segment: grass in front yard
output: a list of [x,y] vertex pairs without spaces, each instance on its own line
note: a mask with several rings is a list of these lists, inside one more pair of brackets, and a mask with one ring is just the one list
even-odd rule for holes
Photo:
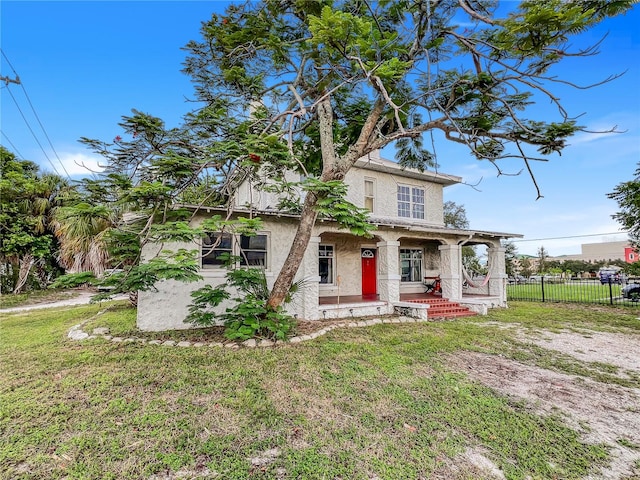
[[[148,479],[161,474],[231,479],[262,478],[347,478],[352,479],[483,478],[461,455],[468,448],[483,452],[510,478],[581,478],[594,466],[606,461],[607,453],[602,446],[584,444],[556,418],[535,416],[524,404],[510,401],[450,370],[443,364],[448,354],[465,349],[499,353],[512,343],[508,331],[484,323],[507,321],[507,312],[519,316],[520,306],[486,318],[427,324],[387,325],[335,331],[311,342],[268,349],[183,348],[109,343],[99,340],[74,343],[65,339],[68,328],[94,316],[106,306],[93,305],[63,310],[47,310],[5,316],[0,321],[1,388],[0,395],[0,478],[22,479],[43,478]],[[133,330],[136,311],[122,305],[112,308],[95,322],[119,334]]]

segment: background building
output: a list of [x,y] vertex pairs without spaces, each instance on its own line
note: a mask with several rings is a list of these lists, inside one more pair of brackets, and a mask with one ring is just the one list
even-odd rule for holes
[[632,248],[628,241],[617,241],[613,242],[606,242],[581,244],[581,254],[567,255],[553,257],[554,260],[580,260],[590,262],[621,260],[631,264],[639,260],[640,256],[636,249]]

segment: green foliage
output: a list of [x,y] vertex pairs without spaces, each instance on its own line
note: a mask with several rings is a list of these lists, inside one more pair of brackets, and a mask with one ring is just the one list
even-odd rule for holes
[[507,241],[502,244],[505,249],[505,268],[507,276],[514,276],[521,273],[517,269],[516,261],[517,257],[517,247],[513,241]]
[[18,292],[26,288],[43,288],[49,280],[49,274],[55,273],[57,265],[55,254],[57,244],[52,223],[52,217],[55,207],[61,204],[62,193],[69,187],[63,179],[55,175],[40,173],[37,165],[32,162],[16,159],[15,155],[4,148],[0,147],[0,214],[0,283],[5,291],[9,289]]
[[444,225],[447,227],[459,229],[465,229],[469,228],[469,222],[466,215],[466,210],[464,206],[451,201],[446,201],[443,206],[444,216]]
[[629,233],[629,237],[632,243],[638,248],[640,248],[640,161],[634,174],[634,179],[629,181],[620,183],[612,192],[606,196],[616,201],[620,210],[612,217],[619,222]]
[[[232,340],[244,340],[257,337],[278,340],[284,340],[295,326],[295,321],[279,307],[275,310],[267,308],[266,303],[270,294],[264,270],[256,268],[229,269],[226,276],[226,284],[215,288],[208,285],[191,293],[193,300],[189,308],[189,314],[184,321],[198,326],[211,326],[221,321],[225,326],[225,336]],[[224,313],[216,314],[212,311],[224,301],[230,299],[232,295],[229,288],[238,296],[231,299],[234,303],[231,307],[226,308]],[[292,301],[290,296],[286,301]]]
[[194,250],[179,249],[175,251],[165,250],[149,260],[132,266],[124,270],[116,272],[105,277],[98,285],[105,287],[113,287],[109,294],[102,295],[107,297],[116,293],[123,293],[149,290],[154,289],[154,285],[160,281],[170,279],[185,282],[193,282],[202,278],[199,274],[199,267],[198,252]]
[[319,215],[326,218],[330,218],[336,221],[341,228],[346,228],[352,233],[359,236],[372,237],[371,231],[375,230],[375,226],[368,222],[369,211],[363,208],[356,206],[344,198],[347,192],[347,186],[342,181],[336,180],[328,181],[324,182],[314,178],[308,178],[302,183],[305,189],[316,194],[318,198],[315,208]]
[[75,288],[88,285],[95,285],[98,281],[93,272],[80,272],[78,273],[67,274],[59,277],[48,287],[52,289],[64,289]]

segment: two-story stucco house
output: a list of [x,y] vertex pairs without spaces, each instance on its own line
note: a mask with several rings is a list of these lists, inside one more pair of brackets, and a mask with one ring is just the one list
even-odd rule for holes
[[[443,188],[461,182],[459,177],[434,172],[403,169],[393,162],[380,158],[379,154],[372,154],[357,162],[345,178],[349,201],[370,211],[370,221],[377,226],[373,238],[359,237],[337,228],[335,222],[318,220],[297,276],[305,280],[303,289],[287,308],[297,318],[311,320],[316,319],[390,314],[410,301],[426,302],[425,282],[438,278],[442,298],[455,302],[482,314],[489,307],[506,307],[506,283],[504,250],[500,244],[501,239],[521,236],[507,233],[445,228],[443,217]],[[247,214],[247,206],[263,220],[264,229],[257,236],[236,238],[224,237],[215,250],[210,249],[219,234],[212,232],[195,247],[202,250],[201,271],[203,281],[189,284],[169,280],[156,285],[157,291],[140,293],[138,308],[138,327],[144,330],[157,330],[189,328],[184,322],[191,299],[190,292],[207,284],[216,285],[225,282],[225,270],[217,258],[222,253],[242,254],[243,264],[264,266],[268,282],[273,282],[286,259],[298,223],[297,216],[275,211],[278,200],[274,194],[261,192],[246,180],[238,190],[236,201],[238,215]],[[481,284],[463,287],[462,245],[487,245],[489,274]],[[214,208],[205,209],[204,214],[217,212]],[[420,315],[429,314],[426,305]],[[179,245],[190,249],[195,245]]]

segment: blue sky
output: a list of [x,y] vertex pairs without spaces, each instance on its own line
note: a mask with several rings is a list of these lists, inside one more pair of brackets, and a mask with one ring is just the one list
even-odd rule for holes
[[[181,49],[189,40],[198,38],[200,23],[224,8],[224,2],[200,1],[130,1],[48,2],[3,0],[0,4],[1,45],[3,53],[0,75],[12,78],[19,74],[23,86],[1,84],[1,144],[20,156],[37,162],[46,170],[66,171],[73,176],[86,172],[79,164],[95,166],[99,160],[77,142],[81,136],[109,141],[122,132],[117,123],[134,108],[163,118],[168,126],[175,126],[194,105],[187,102],[193,91],[189,78],[180,72],[185,53]],[[445,198],[464,205],[472,228],[524,234],[526,241],[516,243],[520,253],[534,254],[542,244],[552,256],[580,252],[580,244],[626,239],[611,216],[616,210],[616,203],[605,197],[619,182],[631,180],[640,156],[640,52],[640,6],[624,16],[612,19],[571,41],[577,50],[594,43],[606,34],[598,56],[571,59],[553,72],[562,78],[583,86],[598,82],[613,74],[626,72],[620,79],[592,89],[581,90],[559,85],[554,88],[568,112],[591,130],[605,130],[615,126],[625,134],[577,134],[561,156],[551,156],[548,162],[533,162],[532,167],[544,197],[537,200],[535,188],[525,171],[516,176],[499,176],[493,165],[475,160],[464,149],[437,138],[435,144],[441,171],[461,176],[466,183],[446,189]],[[538,119],[556,118],[554,108],[546,100],[533,108]],[[523,169],[522,162],[502,163],[504,173],[517,173]],[[38,124],[42,123],[55,152]],[[24,113],[37,141],[22,117]],[[25,90],[38,117],[34,116]]]

